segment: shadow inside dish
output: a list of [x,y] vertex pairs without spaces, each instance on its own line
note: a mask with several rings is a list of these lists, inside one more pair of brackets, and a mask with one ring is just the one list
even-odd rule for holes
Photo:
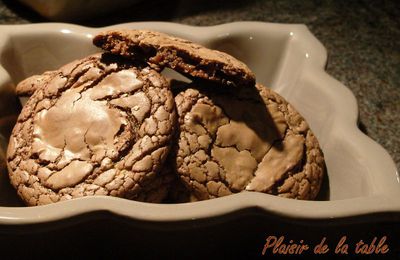
[[12,186],[9,179],[8,175],[8,171],[6,163],[6,154],[8,143],[9,138],[18,116],[21,107],[17,98],[14,93],[14,86],[9,82],[1,82],[3,83],[0,87],[0,156],[0,206],[22,206],[24,205],[22,201],[17,194],[16,190]]

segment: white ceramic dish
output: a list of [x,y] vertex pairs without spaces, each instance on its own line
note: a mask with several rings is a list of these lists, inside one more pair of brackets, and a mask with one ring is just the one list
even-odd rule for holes
[[304,25],[274,24],[254,22],[240,22],[209,27],[194,27],[170,23],[149,22],[145,23],[131,23],[112,26],[123,28],[144,28],[158,30],[194,41],[207,46],[228,52],[245,62],[256,74],[258,81],[274,89],[290,101],[306,119],[319,140],[326,158],[329,182],[328,199],[324,201],[301,201],[281,198],[265,194],[247,192],[216,199],[194,203],[165,205],[144,203],[109,197],[89,197],[37,207],[15,207],[15,192],[7,182],[4,156],[9,133],[18,112],[12,89],[15,83],[32,74],[56,68],[75,59],[98,51],[91,43],[92,36],[98,32],[107,28],[90,28],[67,24],[41,24],[6,26],[0,26],[0,93],[1,141],[2,171],[0,197],[0,224],[33,224],[60,220],[90,212],[106,211],[135,220],[155,222],[164,222],[185,221],[193,223],[200,220],[227,215],[253,208],[261,209],[264,214],[279,215],[283,217],[308,220],[323,219],[338,219],[378,213],[400,213],[400,186],[398,173],[394,163],[386,151],[357,128],[357,105],[353,94],[344,86],[324,71],[327,58],[326,50]]

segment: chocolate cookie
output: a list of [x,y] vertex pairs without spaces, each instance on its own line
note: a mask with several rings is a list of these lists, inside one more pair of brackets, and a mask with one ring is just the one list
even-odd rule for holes
[[71,63],[63,67],[47,79],[42,81],[43,85],[38,87],[23,108],[11,135],[7,155],[10,180],[23,200],[29,205],[38,205],[90,195],[108,195],[153,202],[160,202],[166,195],[166,190],[158,188],[170,178],[160,174],[160,169],[168,153],[175,125],[176,115],[172,93],[166,80],[155,70],[112,55],[103,55],[97,54]]
[[42,74],[38,75],[34,75],[30,77],[27,78],[19,83],[16,87],[16,93],[18,96],[27,97],[31,96],[39,87],[46,85],[48,81],[49,81],[59,73],[58,71],[47,71]]
[[317,140],[304,119],[298,112],[280,96],[271,90],[258,84],[255,88],[245,88],[235,91],[223,89],[216,93],[216,88],[209,89],[196,86],[178,94],[175,99],[177,107],[180,131],[177,149],[176,170],[185,184],[197,198],[201,200],[223,196],[243,191],[255,191],[267,193],[289,198],[304,199],[314,199],[318,194],[325,169],[324,159]]
[[228,54],[215,50],[211,50],[200,45],[186,40],[170,36],[162,33],[145,30],[125,30],[121,29],[104,32],[94,37],[93,42],[95,45],[109,52],[136,59],[144,59],[150,64],[157,67],[168,67],[193,78],[200,78],[229,85],[240,86],[253,86],[255,83],[255,76],[246,65]]

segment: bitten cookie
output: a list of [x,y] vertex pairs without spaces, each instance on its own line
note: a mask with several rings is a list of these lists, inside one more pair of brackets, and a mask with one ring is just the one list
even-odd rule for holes
[[298,112],[280,96],[271,90],[261,85],[251,88],[243,88],[237,91],[222,89],[218,92],[215,88],[209,89],[196,86],[178,94],[175,99],[178,111],[179,137],[177,148],[176,169],[185,185],[197,199],[202,200],[223,196],[242,191],[257,191],[289,198],[304,199],[314,199],[318,194],[325,169],[324,159],[317,140],[304,119]]
[[255,83],[255,76],[251,70],[242,62],[227,54],[216,50],[212,50],[190,41],[170,36],[162,33],[145,30],[127,30],[122,29],[103,32],[93,38],[93,43],[97,46],[112,53],[135,59],[144,59],[150,64],[157,67],[168,67],[193,78],[200,78],[227,85],[242,86],[248,86],[252,87]]
[[112,55],[97,54],[71,63],[58,70],[56,74],[45,80],[43,86],[39,86],[23,108],[11,135],[7,155],[7,161],[11,183],[17,190],[22,199],[29,205],[38,205],[90,195],[108,195],[158,203],[167,195],[166,183],[170,177],[160,174],[160,168],[166,158],[172,139],[176,117],[174,102],[168,83],[159,73],[152,69]]

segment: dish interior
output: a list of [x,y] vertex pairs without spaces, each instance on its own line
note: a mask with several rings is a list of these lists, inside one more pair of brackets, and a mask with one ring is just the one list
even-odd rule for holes
[[[308,54],[302,46],[297,44],[299,40],[296,31],[280,30],[273,33],[266,33],[257,28],[245,30],[233,29],[228,33],[216,32],[212,35],[208,33],[206,28],[199,28],[199,33],[204,32],[206,36],[200,39],[194,37],[196,33],[185,35],[168,31],[170,33],[196,41],[208,47],[227,52],[246,63],[256,74],[258,81],[272,88],[285,97],[306,118],[319,141],[326,158],[327,168],[327,177],[322,188],[322,200],[336,200],[367,196],[379,192],[371,183],[371,172],[363,162],[364,158],[345,136],[336,133],[331,116],[335,113],[335,108],[326,91],[326,86],[317,85],[303,76],[303,72],[305,67],[310,66],[309,57],[312,53]],[[5,157],[9,136],[21,107],[18,100],[13,92],[15,84],[28,76],[57,68],[71,61],[99,51],[91,43],[92,34],[79,33],[66,29],[54,31],[15,33],[1,42],[0,57],[1,66],[5,69],[0,69],[0,155],[1,159],[0,196],[0,206],[18,206],[22,205],[8,181]]]

